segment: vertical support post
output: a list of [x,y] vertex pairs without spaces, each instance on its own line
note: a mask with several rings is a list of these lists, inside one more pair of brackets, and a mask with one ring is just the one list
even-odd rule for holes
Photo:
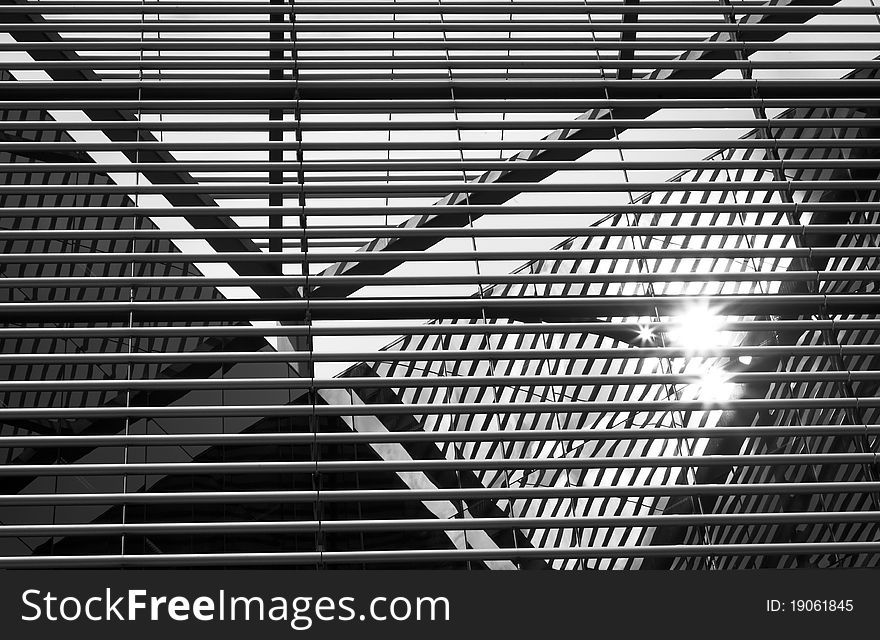
[[[269,80],[284,81],[284,67],[276,63],[284,60],[285,52],[283,48],[271,47],[269,53],[269,59],[272,64],[269,70]],[[285,33],[275,27],[280,23],[284,23],[285,15],[279,12],[270,12],[270,24],[274,29],[270,31],[270,43],[274,45],[283,42]],[[270,166],[269,173],[269,185],[283,184],[283,170],[275,166]],[[268,192],[269,207],[283,207],[284,194],[277,192]],[[282,163],[284,150],[270,146],[268,154],[270,163]],[[270,213],[268,223],[269,229],[281,229],[283,225],[283,215]],[[283,108],[275,107],[269,107],[269,123],[283,121]],[[269,242],[269,252],[281,252],[283,244],[283,238],[279,237],[270,237]],[[283,130],[270,127],[268,131],[270,143],[283,141]],[[284,0],[271,0],[271,5],[275,7],[284,4]],[[280,274],[283,270],[283,266],[280,262],[273,264]]]

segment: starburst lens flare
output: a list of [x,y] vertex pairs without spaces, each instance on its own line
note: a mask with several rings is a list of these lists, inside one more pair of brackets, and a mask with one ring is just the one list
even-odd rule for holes
[[655,337],[653,328],[647,325],[640,325],[638,328],[638,337],[642,343],[650,343],[654,341]]

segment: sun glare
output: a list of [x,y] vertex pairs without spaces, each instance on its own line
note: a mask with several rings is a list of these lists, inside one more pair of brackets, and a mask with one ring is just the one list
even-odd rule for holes
[[710,350],[724,345],[726,341],[723,318],[705,306],[694,306],[678,317],[668,335],[672,344],[685,348],[689,353],[697,353]]
[[717,369],[711,369],[704,374],[698,384],[697,394],[700,400],[707,402],[724,402],[732,397],[734,390],[734,384],[729,382],[729,378],[723,370]]

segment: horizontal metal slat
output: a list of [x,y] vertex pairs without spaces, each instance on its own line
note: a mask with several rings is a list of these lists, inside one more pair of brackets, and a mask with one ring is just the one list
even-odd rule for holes
[[571,499],[589,497],[776,495],[862,494],[880,490],[880,482],[865,481],[861,482],[800,482],[667,485],[651,486],[640,485],[537,487],[509,487],[442,489],[394,489],[324,490],[320,492],[307,490],[293,491],[228,491],[121,493],[103,492],[73,494],[24,493],[13,495],[0,495],[0,506],[17,505],[56,505],[183,504],[239,504],[288,502],[295,503],[314,503],[319,499],[328,502],[386,501],[390,502],[438,500],[515,499],[541,499],[550,498]]
[[731,426],[706,428],[702,427],[656,427],[649,429],[563,430],[455,431],[388,432],[246,433],[200,433],[147,435],[143,434],[85,435],[52,435],[0,436],[0,448],[83,446],[91,447],[210,445],[222,446],[227,444],[238,445],[265,444],[312,446],[316,444],[419,443],[477,442],[575,442],[641,440],[658,440],[709,437],[765,437],[769,438],[839,436],[843,437],[880,435],[880,425],[843,425],[825,425],[757,427]]
[[798,554],[875,553],[880,549],[879,542],[840,542],[831,543],[684,545],[620,547],[603,547],[434,550],[387,551],[238,553],[138,555],[134,554],[33,557],[0,557],[0,567],[123,567],[146,566],[224,566],[247,565],[295,565],[452,560],[495,560],[535,558],[640,558],[673,556],[688,557]]
[[298,474],[353,472],[357,473],[447,470],[510,470],[617,469],[621,468],[654,469],[667,467],[788,466],[834,464],[844,465],[877,464],[877,455],[872,453],[849,453],[845,454],[793,454],[771,455],[758,454],[734,455],[647,457],[577,457],[465,460],[424,460],[356,461],[318,460],[308,462],[282,462],[262,461],[258,462],[188,463],[155,463],[89,464],[85,463],[41,465],[12,464],[0,465],[0,477],[19,476],[113,476],[191,474]]
[[788,523],[839,523],[870,522],[880,517],[879,511],[851,512],[802,512],[692,515],[572,517],[531,518],[527,517],[432,519],[281,521],[124,523],[33,525],[0,525],[0,537],[91,535],[161,535],[192,534],[217,535],[267,533],[342,532],[405,531],[529,529],[554,529],[584,527],[603,529],[622,527],[702,526],[730,526],[746,524],[765,525]]
[[[476,415],[502,413],[529,414],[650,412],[730,410],[744,409],[757,410],[811,410],[831,408],[867,409],[880,407],[880,398],[871,397],[774,398],[718,400],[710,398],[698,400],[628,401],[527,402],[398,404],[334,405],[227,405],[222,406],[202,405],[166,407],[119,406],[99,407],[66,407],[50,408],[36,407],[0,408],[0,420],[31,419],[74,419],[86,417],[123,418],[199,417],[203,418],[240,416],[281,417],[311,416]],[[0,474],[9,473],[10,467],[0,466]],[[630,461],[635,466],[640,466],[637,458]],[[56,466],[48,467],[46,473],[51,473]]]

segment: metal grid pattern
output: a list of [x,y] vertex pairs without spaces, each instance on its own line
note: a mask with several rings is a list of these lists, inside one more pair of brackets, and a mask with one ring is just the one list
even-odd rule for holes
[[761,2],[188,2],[40,2],[1,3],[0,204],[0,342],[0,564],[7,566],[227,566],[531,568],[589,569],[874,566],[878,560],[877,374],[877,75],[879,8],[868,0]]

